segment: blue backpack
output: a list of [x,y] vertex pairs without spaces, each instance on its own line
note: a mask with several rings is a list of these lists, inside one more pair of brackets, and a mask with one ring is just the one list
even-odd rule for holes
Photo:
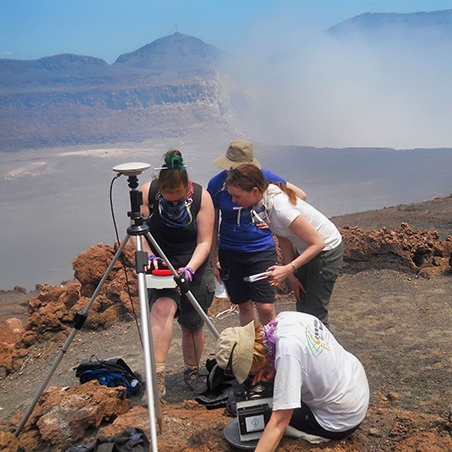
[[81,384],[85,383],[91,380],[96,380],[101,384],[110,387],[122,386],[126,388],[126,395],[129,397],[141,394],[144,390],[145,385],[140,375],[132,371],[122,358],[115,358],[107,360],[99,360],[93,357],[89,360],[82,360],[79,365],[75,368],[76,372],[76,377],[79,378]]

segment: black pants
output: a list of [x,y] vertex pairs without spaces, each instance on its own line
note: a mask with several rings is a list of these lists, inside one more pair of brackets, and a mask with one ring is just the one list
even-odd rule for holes
[[358,428],[360,424],[344,432],[332,432],[324,429],[317,421],[309,407],[303,402],[301,407],[295,409],[289,424],[296,429],[309,434],[331,439],[341,439],[346,437],[353,433]]

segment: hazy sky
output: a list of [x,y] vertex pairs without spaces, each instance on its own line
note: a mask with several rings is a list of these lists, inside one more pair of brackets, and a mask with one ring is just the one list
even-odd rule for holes
[[95,56],[112,63],[120,54],[132,51],[156,39],[173,33],[177,31],[200,38],[206,42],[232,52],[248,41],[257,39],[283,41],[290,38],[292,32],[303,29],[308,32],[326,28],[336,23],[365,12],[390,12],[407,13],[419,11],[431,11],[452,8],[452,1],[440,0],[272,0],[164,0],[160,1],[144,0],[0,0],[0,58],[33,59],[63,53]]
[[[178,32],[199,38],[240,58],[235,65],[237,78],[260,108],[250,114],[258,127],[251,139],[310,146],[415,148],[452,147],[452,129],[449,124],[452,113],[452,75],[451,50],[438,42],[407,41],[390,43],[382,50],[356,42],[340,48],[335,43],[319,37],[321,32],[333,25],[365,12],[385,12],[406,13],[452,9],[452,0],[210,0],[167,0],[158,2],[149,0],[0,0],[0,58],[33,59],[65,53],[94,56],[112,63],[122,54],[134,51],[156,39]],[[264,112],[273,113],[273,119],[259,115]]]

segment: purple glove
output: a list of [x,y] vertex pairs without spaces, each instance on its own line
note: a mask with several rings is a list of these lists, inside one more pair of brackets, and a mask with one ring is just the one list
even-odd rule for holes
[[150,255],[149,257],[148,255],[148,266],[153,267],[153,269],[157,269],[159,265],[159,263],[163,262],[163,259],[159,257],[154,255]]
[[195,272],[192,268],[188,267],[183,267],[178,269],[178,273],[183,275],[184,279],[188,282],[191,282],[195,273]]

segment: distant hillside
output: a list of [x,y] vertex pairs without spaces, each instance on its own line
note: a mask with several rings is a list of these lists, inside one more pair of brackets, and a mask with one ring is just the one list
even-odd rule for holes
[[447,10],[428,12],[419,12],[408,14],[386,13],[366,13],[359,15],[333,26],[328,29],[328,33],[337,37],[345,37],[358,34],[365,38],[373,39],[377,38],[390,39],[394,38],[394,35],[409,37],[431,37],[433,32],[435,39],[441,37],[444,39],[452,40],[452,9]]
[[150,138],[180,137],[187,133],[201,133],[205,131],[223,130],[230,134],[238,133],[232,98],[235,94],[236,88],[221,65],[224,52],[193,37],[177,33],[160,39],[133,52],[120,56],[114,64],[110,65],[97,58],[64,54],[33,61],[0,60],[0,150],[11,151],[27,148],[95,143],[128,142],[140,142]]
[[121,55],[114,64],[132,67],[137,67],[166,72],[173,71],[177,74],[183,76],[190,73],[196,73],[200,75],[204,75],[219,66],[226,55],[223,51],[196,38],[184,35],[179,33],[176,33],[171,36],[158,39],[133,52]]
[[425,231],[431,228],[435,229],[438,233],[441,240],[447,240],[448,237],[452,237],[452,193],[451,195],[437,198],[419,203],[406,204],[402,204],[371,211],[367,211],[332,217],[331,219],[339,228],[346,225],[353,226],[357,226],[365,230],[375,229],[385,227],[389,229],[395,229],[403,223],[407,223],[414,229]]
[[[233,58],[223,51],[194,37],[176,33],[156,40],[134,51],[121,55],[111,65],[98,58],[68,54],[51,56],[34,61],[0,60],[0,151],[16,151],[35,148],[120,143],[141,143],[151,140],[196,138],[200,142],[205,137],[226,141],[232,136],[247,136],[269,142],[280,136],[288,142],[293,142],[284,131],[288,128],[310,127],[298,121],[299,113],[289,104],[304,105],[315,112],[322,102],[331,105],[331,89],[342,75],[334,70],[328,72],[327,84],[330,90],[320,87],[321,99],[310,92],[316,104],[307,103],[294,92],[301,87],[309,90],[310,77],[302,78],[299,66],[292,69],[291,63],[303,54],[303,49],[276,64],[274,58],[268,68],[251,67],[246,70],[235,64],[234,73],[247,72],[245,77],[252,86],[243,87],[227,68]],[[327,32],[335,40],[351,37],[356,41],[344,39],[345,44],[341,52],[353,47],[356,43],[388,40],[391,46],[382,46],[382,55],[391,54],[397,36],[403,36],[409,40],[417,36],[422,43],[430,43],[423,50],[430,53],[433,46],[441,64],[449,60],[452,37],[452,10],[427,13],[403,14],[382,14],[366,13],[331,27]],[[273,74],[270,85],[257,95],[262,81],[276,67],[296,77],[295,85]],[[423,60],[416,46],[411,54],[403,47],[396,61],[408,59]],[[320,66],[328,59],[329,55],[318,54]],[[279,56],[287,54],[287,49],[281,47]],[[310,76],[317,69],[307,66]],[[312,77],[320,84],[323,77]],[[311,117],[310,111],[303,111],[304,116]],[[440,46],[447,58],[437,51]],[[393,60],[389,60],[389,72],[392,68]],[[447,44],[436,45],[438,39]],[[363,61],[359,53],[358,62]]]

